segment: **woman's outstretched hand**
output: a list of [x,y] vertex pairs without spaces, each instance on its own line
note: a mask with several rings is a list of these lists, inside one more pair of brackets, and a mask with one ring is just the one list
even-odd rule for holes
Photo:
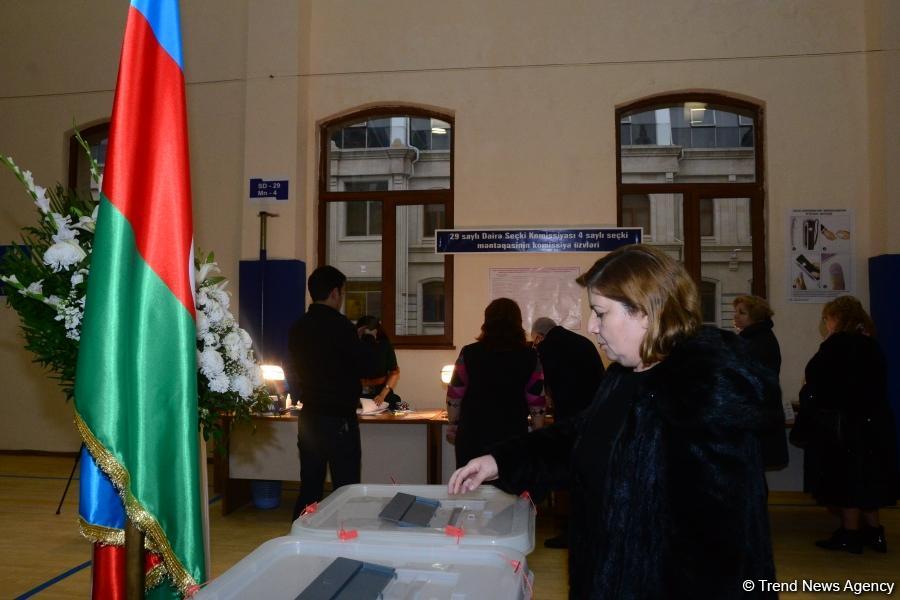
[[448,485],[448,490],[450,494],[460,494],[470,492],[479,486],[482,482],[492,480],[498,477],[499,471],[497,463],[493,456],[489,455],[484,455],[471,460],[463,467],[455,471],[450,478]]

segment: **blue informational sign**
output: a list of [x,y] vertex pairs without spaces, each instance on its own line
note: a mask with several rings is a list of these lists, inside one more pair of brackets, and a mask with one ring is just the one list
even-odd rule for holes
[[443,254],[488,253],[554,253],[607,252],[624,245],[640,243],[642,239],[642,228],[620,228],[562,229],[470,229],[436,230],[435,235],[435,252]]
[[249,199],[263,199],[288,200],[289,194],[289,180],[266,180],[259,178],[250,178]]

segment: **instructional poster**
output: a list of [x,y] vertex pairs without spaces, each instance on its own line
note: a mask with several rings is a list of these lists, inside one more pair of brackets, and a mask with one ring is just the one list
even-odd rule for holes
[[550,317],[558,324],[575,331],[582,330],[582,300],[586,293],[575,281],[581,272],[578,267],[524,267],[520,268],[490,268],[490,300],[502,297],[511,298],[518,303],[522,313],[524,330],[528,333],[534,320],[541,317]]
[[789,302],[802,303],[825,303],[836,297],[853,293],[853,221],[851,209],[793,209],[789,211],[788,221],[789,251],[787,271],[789,282]]

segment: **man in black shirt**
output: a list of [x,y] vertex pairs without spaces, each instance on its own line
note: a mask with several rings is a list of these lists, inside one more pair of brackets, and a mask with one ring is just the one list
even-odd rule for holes
[[303,405],[298,421],[298,444],[300,460],[301,490],[294,509],[294,519],[307,506],[322,499],[326,468],[330,466],[333,488],[361,482],[361,445],[356,411],[361,393],[361,347],[356,328],[339,310],[343,303],[346,276],[337,269],[327,265],[315,269],[308,279],[309,293],[313,301],[308,310],[292,327],[289,333],[289,347],[293,372]]
[[[556,324],[553,320],[547,317],[540,317],[533,322],[531,334],[543,368],[545,381],[545,389],[552,402],[554,421],[559,421],[573,417],[590,405],[604,375],[604,367],[595,343],[585,337]],[[545,540],[544,545],[549,548],[567,548],[568,535],[563,533]],[[556,492],[556,498],[564,505],[567,492]]]

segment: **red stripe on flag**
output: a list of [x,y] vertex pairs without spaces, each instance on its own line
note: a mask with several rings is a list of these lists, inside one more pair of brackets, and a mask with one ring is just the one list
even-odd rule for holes
[[[127,593],[126,550],[125,546],[116,546],[93,543],[92,600],[126,600]],[[149,573],[154,568],[163,561],[156,553],[146,552],[145,557],[145,572]]]
[[188,310],[195,317],[192,288],[189,279],[192,226],[188,145],[183,72],[159,44],[145,17],[134,8],[130,7],[118,77],[102,193],[127,217],[133,229],[138,250],[144,259]]

